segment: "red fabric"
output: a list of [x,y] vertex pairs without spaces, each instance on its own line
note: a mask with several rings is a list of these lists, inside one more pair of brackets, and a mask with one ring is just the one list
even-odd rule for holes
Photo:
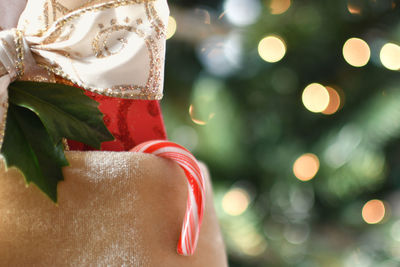
[[[130,100],[104,96],[85,91],[86,95],[99,102],[99,109],[104,115],[103,121],[116,140],[102,143],[101,150],[112,151],[127,151],[139,144],[146,141],[158,139],[166,140],[167,138],[160,107],[159,102],[155,100]],[[85,151],[94,149],[89,146],[73,140],[68,140],[69,150],[78,150]]]

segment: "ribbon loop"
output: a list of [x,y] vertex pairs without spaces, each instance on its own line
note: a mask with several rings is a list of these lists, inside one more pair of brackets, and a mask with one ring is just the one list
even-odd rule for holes
[[37,63],[32,53],[32,50],[26,38],[21,30],[15,29],[0,31],[0,77],[8,74],[11,83],[17,79],[39,81],[53,81],[47,71],[37,65]]
[[22,45],[27,43],[22,40],[21,35],[19,31],[15,29],[10,29],[12,30],[0,31],[0,148],[3,142],[8,104],[8,85],[22,75],[24,71],[23,70],[24,62],[23,64],[24,52],[24,47],[16,48]]
[[16,29],[10,29],[12,30],[0,31],[0,62],[7,73],[10,77],[10,80],[13,81],[19,77],[23,75],[24,69],[24,65],[23,61],[24,55],[24,51],[30,49],[23,46],[27,44],[23,40],[22,34]]

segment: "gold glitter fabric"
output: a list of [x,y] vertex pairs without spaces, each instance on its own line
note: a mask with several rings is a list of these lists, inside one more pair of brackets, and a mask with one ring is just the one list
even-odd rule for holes
[[59,202],[57,206],[48,199],[33,185],[26,188],[22,175],[14,168],[5,173],[3,163],[0,167],[0,266],[110,266],[159,267],[227,267],[226,255],[213,205],[212,194],[209,178],[207,174],[206,196],[207,200],[202,229],[197,249],[194,255],[189,257],[179,256],[176,252],[176,247],[184,214],[187,195],[186,179],[183,172],[174,162],[151,155],[131,152],[66,152],[71,165],[63,169],[65,180],[59,184]]

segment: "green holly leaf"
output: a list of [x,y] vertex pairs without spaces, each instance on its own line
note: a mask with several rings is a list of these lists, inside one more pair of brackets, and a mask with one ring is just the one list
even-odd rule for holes
[[16,167],[21,171],[27,184],[34,183],[53,201],[57,203],[57,183],[63,179],[62,167],[69,165],[63,152],[62,137],[82,142],[96,148],[100,148],[101,142],[113,140],[113,136],[109,132],[103,122],[103,115],[98,109],[98,103],[85,95],[81,89],[61,84],[28,82],[14,82],[9,87],[9,105],[6,123],[4,140],[1,149],[1,153],[5,159],[7,167]]
[[114,139],[107,129],[103,122],[103,115],[98,109],[98,103],[84,94],[82,89],[62,84],[29,82],[14,82],[9,87],[9,101],[16,105],[28,108],[37,114],[47,130],[54,143],[58,143],[63,138],[79,141],[95,148],[100,148],[101,143],[105,141],[109,141]]
[[21,171],[25,178],[27,184],[34,182],[52,201],[57,202],[57,185],[59,181],[63,180],[62,167],[68,165],[67,159],[65,158],[61,141],[54,144],[46,129],[36,114],[25,108],[19,107],[10,102],[7,115],[5,134],[1,152],[5,159],[7,167],[16,167]]

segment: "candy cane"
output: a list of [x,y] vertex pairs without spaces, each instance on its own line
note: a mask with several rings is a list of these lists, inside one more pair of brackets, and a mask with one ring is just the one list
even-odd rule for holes
[[131,151],[137,152],[150,153],[165,158],[174,160],[183,169],[187,179],[189,192],[186,210],[180,238],[177,248],[177,252],[181,255],[193,255],[198,241],[200,227],[202,222],[205,198],[205,185],[204,178],[196,159],[190,152],[180,145],[167,141],[158,140],[154,141],[145,142],[133,148]]

